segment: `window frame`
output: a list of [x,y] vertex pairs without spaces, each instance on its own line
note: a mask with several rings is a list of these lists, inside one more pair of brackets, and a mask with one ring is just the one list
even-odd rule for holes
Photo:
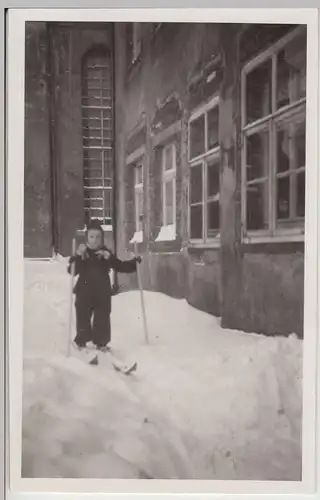
[[[216,95],[207,102],[194,110],[191,115],[188,122],[188,157],[189,171],[188,194],[188,243],[190,246],[213,247],[220,247],[220,238],[221,224],[216,234],[217,235],[208,237],[208,229],[207,224],[208,218],[207,207],[208,203],[212,197],[208,197],[207,189],[208,185],[208,163],[211,161],[217,162],[219,170],[219,178],[221,181],[220,164],[220,144],[211,149],[207,149],[208,143],[208,113],[217,107],[219,112],[220,95]],[[201,155],[191,158],[191,141],[190,126],[194,121],[202,116],[204,114],[204,132],[205,136],[204,140],[205,150]],[[191,203],[191,169],[202,164],[202,202]],[[197,206],[202,204],[202,238],[191,238],[191,206]],[[220,184],[219,195],[214,195],[219,197],[219,208],[220,206],[220,196],[221,186]]]
[[[306,97],[301,98],[278,109],[276,107],[277,73],[277,54],[288,44],[300,35],[306,34],[305,26],[299,26],[283,37],[277,42],[247,63],[241,71],[241,141],[242,145],[241,152],[241,215],[242,239],[245,243],[286,241],[304,241],[304,225],[305,217],[296,218],[300,223],[290,227],[294,222],[291,218],[287,220],[287,227],[284,227],[286,221],[278,221],[276,212],[277,196],[277,160],[276,137],[278,125],[296,117],[306,120]],[[269,159],[268,182],[268,228],[259,230],[247,230],[247,170],[246,166],[247,146],[247,137],[266,128],[269,133]],[[247,76],[254,70],[271,58],[272,69],[271,76],[271,113],[250,123],[246,123],[246,86]],[[306,164],[302,170],[306,171]]]
[[[84,212],[85,220],[96,219],[100,221],[105,227],[112,228],[114,219],[113,206],[113,198],[114,176],[113,171],[109,172],[109,177],[107,177],[105,169],[108,162],[105,158],[109,151],[112,154],[114,148],[113,139],[113,99],[112,84],[113,80],[112,65],[112,57],[106,46],[94,46],[85,53],[82,59],[81,68],[81,104],[82,126],[82,152],[96,151],[100,152],[100,160],[94,160],[91,157],[91,163],[98,163],[101,168],[101,176],[90,177],[90,167],[85,166],[85,155],[83,158],[83,166]],[[106,69],[110,72],[110,87],[104,87],[102,83],[104,77],[100,75],[100,86],[94,87],[85,87],[83,82],[97,79],[97,76],[89,76],[89,71],[95,69],[96,61],[99,61],[97,67],[102,71]],[[84,114],[85,111],[95,110],[99,111],[100,116],[89,117]],[[90,179],[101,180],[101,185],[90,186]],[[101,206],[91,206],[89,201],[102,201]],[[93,136],[89,134],[94,130],[98,130],[102,131],[100,136]],[[97,121],[96,128],[92,129],[89,125],[93,120]],[[93,191],[102,191],[102,197],[96,195],[92,196]],[[108,191],[110,199],[108,208],[106,202],[105,198]],[[86,141],[102,142],[94,145],[85,144]],[[96,91],[98,95],[93,97],[89,95],[91,90]],[[92,211],[100,211],[102,214],[91,216]],[[110,136],[104,136],[104,130],[110,130]],[[110,95],[104,96],[103,92],[110,92]],[[105,122],[109,122],[109,127],[105,128]],[[93,99],[97,99],[97,103],[92,104]],[[110,185],[106,185],[106,179],[110,181]],[[110,116],[105,116],[105,112],[109,112]],[[87,128],[83,125],[87,122]],[[109,104],[104,103],[107,100]]]
[[[135,224],[135,233],[139,233],[141,232],[144,236],[144,221],[139,221],[140,214],[138,214],[138,206],[137,199],[139,195],[142,197],[142,205],[143,209],[144,209],[144,165],[142,159],[138,160],[133,166],[134,170],[134,202]],[[137,182],[138,169],[141,167],[141,182]],[[144,210],[143,210],[143,216],[144,218]]]
[[[176,168],[176,156],[177,152],[176,150],[176,146],[174,142],[170,142],[163,146],[162,153],[162,177],[161,181],[162,189],[162,227],[174,226],[174,231],[176,231]],[[171,224],[167,223],[166,189],[165,188],[167,183],[172,183],[173,195],[173,208],[172,206],[173,213],[172,217],[173,221]],[[165,162],[166,154],[167,150],[172,148],[173,160],[173,167],[169,170],[165,170]]]
[[[220,97],[216,94],[210,101],[193,111],[189,119],[188,124],[188,160],[189,164],[194,162],[211,152],[215,151],[216,147],[209,150],[207,149],[208,139],[208,121],[207,116],[210,111],[219,106]],[[195,157],[191,158],[190,153],[191,155],[191,140],[190,142],[191,132],[190,125],[195,121],[201,117],[203,114],[205,119],[204,124],[204,130],[205,136],[204,138],[205,152]]]

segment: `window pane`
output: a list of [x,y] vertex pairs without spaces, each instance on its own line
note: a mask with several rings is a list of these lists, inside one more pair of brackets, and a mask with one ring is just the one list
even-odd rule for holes
[[110,190],[104,190],[104,202],[105,212],[111,214],[112,206],[112,191]]
[[139,190],[136,190],[135,203],[136,201],[136,228],[137,232],[142,230],[143,216],[143,191]]
[[172,170],[174,167],[174,149],[173,145],[170,146],[164,149],[164,168],[167,172],[167,170]]
[[277,219],[281,220],[290,218],[290,175],[285,177],[277,179]]
[[102,199],[103,194],[103,190],[101,189],[85,189],[84,192],[85,198],[97,198]]
[[103,199],[101,198],[90,198],[86,200],[87,204],[88,207],[93,208],[102,208],[103,206]]
[[166,205],[169,206],[173,206],[173,181],[170,181],[165,183],[165,193]]
[[190,123],[190,158],[194,158],[204,153],[205,151],[205,121],[204,114],[198,118]]
[[271,113],[271,73],[271,59],[269,59],[248,74],[246,80],[246,122],[249,123],[254,121]]
[[98,162],[102,163],[102,158],[103,152],[105,155],[105,152],[98,149],[86,149],[88,150],[84,150],[84,158],[89,162],[91,161]]
[[220,224],[219,215],[219,201],[216,201],[212,202],[208,202],[207,205],[207,221],[208,237],[213,236],[219,228]]
[[202,164],[190,168],[190,200],[191,204],[194,203],[201,202],[203,198],[202,187],[203,182],[202,175],[203,169]]
[[279,129],[277,132],[277,172],[284,172],[290,170],[290,139],[289,130]]
[[208,150],[212,149],[218,146],[219,144],[219,108],[220,107],[216,106],[208,112],[207,116],[208,136]]
[[268,131],[261,131],[250,136],[246,138],[247,144],[247,181],[262,178],[268,176],[269,168],[269,135]]
[[96,128],[97,127],[101,128],[101,122],[103,117],[109,117],[109,113],[101,108],[98,107],[94,108],[87,108],[83,107],[83,116],[85,120],[91,120],[92,125]]
[[190,213],[191,239],[202,239],[203,235],[203,230],[202,232],[203,224],[202,209],[203,209],[202,205],[198,205],[196,206],[191,206],[190,209]]
[[166,225],[170,225],[174,224],[173,215],[173,207],[171,206],[167,206],[166,209]]
[[247,215],[246,213],[247,221],[247,230],[260,230],[268,228],[268,182],[262,182],[256,184],[247,186]]
[[143,169],[142,165],[137,165],[136,168],[136,184],[142,184],[143,182]]
[[220,164],[219,160],[215,160],[215,161],[208,162],[207,167],[207,196],[209,197],[214,196],[219,193],[220,189]]
[[165,183],[164,188],[165,186],[165,203],[166,217],[165,221],[167,225],[175,223],[174,222],[173,218],[174,192],[174,181],[170,181]]
[[293,40],[282,50],[277,54],[277,109],[294,102],[306,96],[306,35],[303,34]]
[[138,206],[138,211],[139,219],[143,214],[143,193],[141,190],[138,194],[137,198]]
[[277,171],[279,173],[288,171],[290,169],[305,167],[305,120],[301,121],[301,117],[298,117],[299,121],[294,117],[287,121],[280,124],[281,128],[278,128],[277,133]]
[[305,215],[305,172],[302,172],[297,174],[297,206],[296,213],[298,217],[304,217]]
[[102,210],[98,209],[90,209],[90,218],[98,218],[102,219],[103,218],[103,214]]
[[92,138],[88,136],[84,136],[83,139],[83,146],[87,148],[92,148],[105,146],[107,145],[105,139],[103,142],[102,140],[100,136],[100,138],[94,137],[96,138]]

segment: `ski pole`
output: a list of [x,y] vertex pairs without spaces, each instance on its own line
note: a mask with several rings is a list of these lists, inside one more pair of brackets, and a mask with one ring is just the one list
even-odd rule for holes
[[[71,272],[69,298],[69,312],[68,333],[67,358],[68,357],[70,357],[71,342],[72,328],[72,323],[73,301],[73,290],[74,286],[75,266],[75,262],[72,262],[71,267]],[[72,255],[74,258],[76,251],[76,240],[77,239],[73,238],[72,243]]]
[[[139,286],[141,302],[142,312],[143,321],[145,338],[145,343],[147,344],[149,343],[146,316],[144,297],[142,285],[141,272],[140,266],[138,263],[137,268],[138,286]],[[137,257],[137,244],[135,241],[134,246],[135,254]]]

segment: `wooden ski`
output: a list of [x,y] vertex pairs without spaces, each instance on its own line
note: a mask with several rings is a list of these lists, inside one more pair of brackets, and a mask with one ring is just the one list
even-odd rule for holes
[[[75,356],[93,366],[97,366],[99,363],[99,355],[105,356],[109,356],[111,360],[112,365],[116,372],[120,372],[126,375],[128,375],[137,370],[137,362],[133,362],[129,364],[124,363],[115,357],[112,353],[110,349],[106,349],[105,351],[98,349],[95,347],[88,347],[80,348],[76,347],[73,342],[73,347],[77,354]],[[93,349],[96,353],[92,358],[92,353]]]

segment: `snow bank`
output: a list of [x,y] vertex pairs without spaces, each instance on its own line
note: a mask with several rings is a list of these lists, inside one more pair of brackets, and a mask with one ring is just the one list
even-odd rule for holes
[[58,358],[47,359],[27,357],[24,363],[23,418],[22,477],[97,478],[172,478],[187,477],[187,469],[170,442],[165,438],[160,426],[148,416],[148,411],[127,387],[118,375],[110,368],[102,374],[78,360]]
[[[138,370],[134,376],[121,381],[106,362],[96,368],[90,367],[80,368],[79,361],[67,363],[49,358],[66,353],[69,281],[63,263],[26,262],[25,335],[24,339],[25,365],[24,416],[24,467],[28,474],[62,475],[92,477],[99,472],[100,476],[134,477],[219,479],[266,480],[301,480],[302,361],[302,342],[293,335],[288,338],[270,338],[259,335],[221,329],[218,319],[190,307],[185,301],[173,299],[160,293],[146,292],[145,299],[150,345],[145,346],[139,293],[135,291],[117,295],[113,301],[112,328],[112,344],[115,354],[120,358],[138,360]],[[52,430],[47,446],[41,448],[40,441],[46,436],[48,428]],[[104,455],[105,468],[94,467]],[[145,424],[145,418],[153,424],[152,431]],[[99,385],[93,374],[105,383]],[[28,358],[37,354],[41,359]]]
[[293,337],[289,339],[268,339],[260,337],[257,341],[233,348],[201,349],[197,346],[187,345],[178,347],[146,348],[137,349],[135,353],[139,364],[137,375],[142,383],[135,383],[137,392],[157,414],[165,413],[174,427],[179,429],[184,445],[189,451],[189,458],[194,466],[196,478],[211,479],[299,480],[301,476],[301,431],[302,399],[301,388],[302,347],[301,342]]

